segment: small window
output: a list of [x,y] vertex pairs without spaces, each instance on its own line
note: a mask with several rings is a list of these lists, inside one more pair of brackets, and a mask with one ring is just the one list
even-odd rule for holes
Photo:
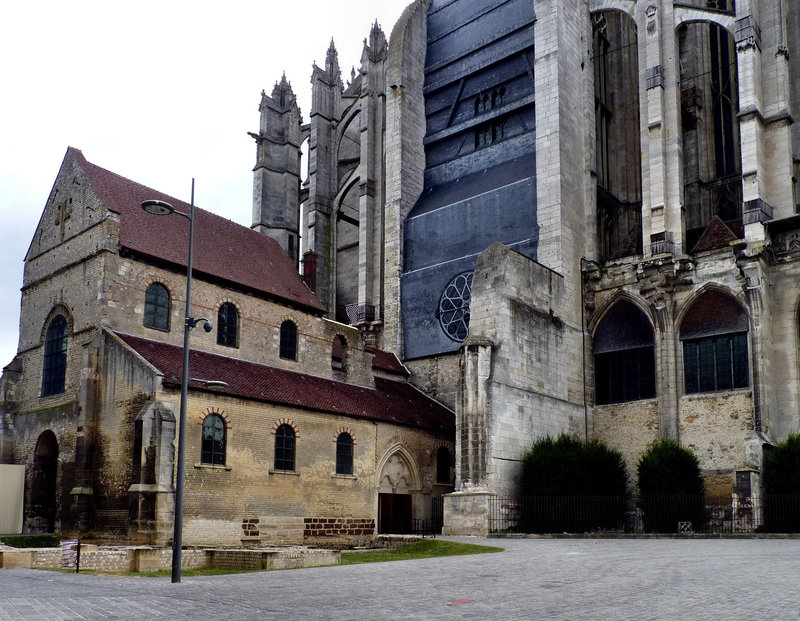
[[218,327],[217,340],[217,344],[229,347],[237,347],[238,327],[238,312],[234,304],[225,301],[220,307],[218,311],[217,323]]
[[491,125],[482,125],[476,129],[475,134],[475,148],[478,149],[485,147],[491,144]]
[[331,365],[334,370],[344,370],[346,365],[346,354],[347,347],[346,340],[340,334],[334,337],[332,346],[331,361]]
[[169,331],[170,304],[170,295],[168,289],[161,283],[154,282],[149,285],[146,292],[143,326],[164,331]]
[[63,393],[65,389],[65,382],[68,336],[68,325],[64,315],[56,315],[51,322],[46,334],[43,361],[42,387],[41,396],[48,396]]
[[505,91],[505,87],[501,87],[493,91],[492,96],[492,109],[502,106],[506,90]]
[[277,471],[287,471],[291,472],[295,470],[295,433],[293,428],[288,424],[281,424],[276,431],[275,444],[275,450],[274,469]]
[[436,482],[440,484],[451,484],[450,470],[451,462],[450,452],[446,447],[442,446],[437,450],[436,457]]
[[353,439],[349,433],[343,432],[337,437],[336,450],[336,474],[343,475],[353,475]]
[[202,431],[201,463],[208,465],[225,465],[226,455],[226,427],[225,422],[222,417],[216,414],[210,414],[203,420]]
[[290,320],[284,320],[280,327],[280,335],[279,354],[280,358],[288,360],[297,360],[297,341],[298,333],[296,324]]

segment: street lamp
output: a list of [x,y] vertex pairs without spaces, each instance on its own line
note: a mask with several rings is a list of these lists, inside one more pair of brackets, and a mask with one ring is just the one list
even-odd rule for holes
[[[141,203],[142,209],[151,214],[161,216],[177,214],[189,219],[189,230],[186,293],[182,369],[177,462],[177,476],[175,500],[172,569],[171,577],[172,583],[179,583],[181,578],[182,532],[185,465],[184,466],[186,417],[189,376],[189,331],[202,321],[205,332],[211,332],[213,328],[211,321],[203,317],[193,318],[190,314],[193,254],[194,204],[194,178],[192,181],[190,212],[188,214],[177,210],[171,204],[158,200],[147,200]],[[201,382],[210,387],[228,387],[224,381],[190,379]]]

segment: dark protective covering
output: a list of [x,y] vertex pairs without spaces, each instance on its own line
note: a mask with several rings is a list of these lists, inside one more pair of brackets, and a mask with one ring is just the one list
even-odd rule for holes
[[633,349],[654,345],[654,334],[653,329],[647,317],[642,310],[628,300],[623,300],[616,303],[607,313],[600,322],[593,337],[593,353],[596,354]]
[[749,331],[749,320],[743,307],[731,296],[719,291],[712,290],[699,297],[685,315],[681,323],[679,336],[681,340],[693,339],[728,334],[745,332]]
[[535,260],[538,237],[536,206],[533,53],[535,12],[531,0],[433,0],[428,11],[428,37],[424,88],[427,126],[425,142],[426,164],[423,193],[404,223],[404,263],[401,284],[405,358],[423,357],[458,350],[460,343],[446,335],[437,315],[443,291],[456,275],[473,271],[478,255],[493,243],[498,241]]

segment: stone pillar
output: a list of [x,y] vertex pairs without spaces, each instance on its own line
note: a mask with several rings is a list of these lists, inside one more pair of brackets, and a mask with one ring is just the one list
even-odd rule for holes
[[336,140],[337,115],[342,93],[342,85],[336,50],[332,40],[326,58],[325,70],[314,65],[312,73],[312,104],[310,124],[309,157],[309,191],[305,214],[306,249],[316,255],[316,294],[326,305],[330,316],[335,316],[335,266],[336,254],[335,241],[334,200],[338,187]]
[[765,148],[763,127],[761,57],[761,31],[757,18],[757,3],[745,0],[737,5],[737,18],[735,26],[735,39],[737,54],[739,97],[739,124],[742,174],[743,217],[745,225],[745,237],[750,242],[762,242],[765,238],[765,230],[762,223],[771,218],[771,208],[764,199],[765,193]]
[[361,72],[362,76],[360,125],[361,133],[361,148],[359,170],[360,186],[359,208],[358,311],[357,324],[368,329],[368,334],[374,338],[374,330],[381,316],[382,296],[382,282],[384,177],[383,172],[385,104],[385,63],[388,46],[383,32],[376,22],[371,30],[370,37],[363,50]]
[[684,229],[680,199],[682,172],[678,155],[680,151],[679,144],[678,111],[676,99],[677,68],[674,60],[675,52],[665,54],[663,50],[675,50],[675,43],[671,3],[650,3],[638,23],[645,26],[639,29],[640,63],[645,69],[644,96],[642,100],[641,130],[642,140],[643,199],[642,212],[644,255],[673,253],[683,248]]
[[497,496],[485,490],[461,490],[444,496],[443,509],[443,535],[458,536],[473,536],[486,537],[489,533],[490,504]]
[[425,61],[427,45],[427,27],[426,12],[431,0],[417,0],[407,7],[393,29],[389,42],[386,67],[385,165],[384,169],[385,189],[383,256],[383,312],[384,326],[378,346],[402,356],[403,350],[400,314],[400,276],[403,264],[403,243],[404,221],[422,192],[425,157],[423,142],[426,130],[426,122],[423,91]]
[[79,533],[91,530],[94,525],[94,460],[96,447],[98,408],[98,393],[100,381],[100,374],[98,360],[98,341],[96,339],[84,347],[81,374],[81,380],[79,396],[79,412],[77,420],[73,487],[70,492],[71,498],[71,516],[74,526]]
[[456,489],[473,488],[484,488],[488,485],[487,470],[491,399],[489,379],[492,371],[492,343],[485,339],[477,339],[469,338],[462,347],[461,382],[456,408],[457,431],[456,438]]
[[285,252],[297,263],[299,251],[299,236],[300,148],[302,140],[301,115],[291,86],[283,75],[280,83],[276,83],[270,97],[263,90],[259,110],[261,115],[259,133],[250,133],[257,143],[257,156],[254,171],[252,228],[278,240]]

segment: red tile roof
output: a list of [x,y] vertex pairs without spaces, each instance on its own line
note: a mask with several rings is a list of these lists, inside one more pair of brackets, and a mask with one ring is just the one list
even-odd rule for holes
[[399,360],[393,353],[378,349],[368,349],[374,352],[372,364],[372,369],[378,369],[383,371],[408,377],[410,376],[410,372]]
[[[324,305],[305,285],[289,257],[285,254],[277,241],[263,234],[196,207],[194,237],[194,275],[205,274],[240,286],[317,312],[324,311]],[[120,216],[120,246],[140,254],[159,259],[185,268],[188,242],[188,219],[179,216],[165,217],[152,215],[142,210],[140,205],[144,200],[155,199],[168,202],[178,211],[189,213],[190,205],[88,162],[80,150],[69,147],[67,155],[75,158],[85,172],[92,186],[107,208]]]
[[[225,381],[229,387],[213,391],[226,395],[300,408],[449,432],[454,430],[454,414],[442,405],[426,396],[408,383],[375,378],[375,390],[300,373],[193,350],[190,353],[190,377]],[[163,374],[164,384],[179,385],[182,365],[182,348],[129,335],[117,334],[120,338]],[[201,389],[203,385],[197,382],[190,382],[190,387]]]

